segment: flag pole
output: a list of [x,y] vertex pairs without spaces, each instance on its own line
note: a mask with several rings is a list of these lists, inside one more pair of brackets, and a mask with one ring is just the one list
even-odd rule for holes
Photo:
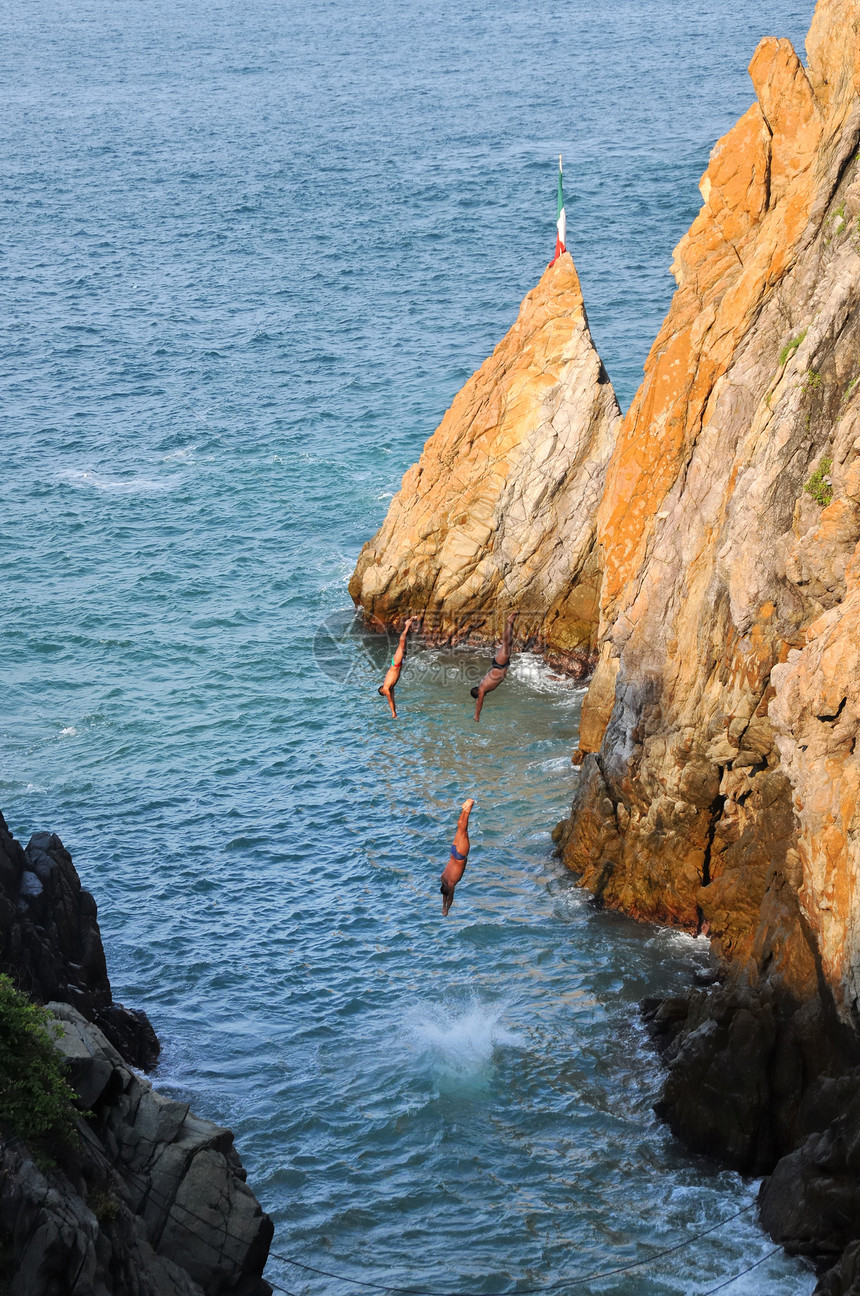
[[557,198],[557,235],[555,252],[550,265],[554,265],[560,255],[566,251],[566,215],[564,202],[563,187],[562,155],[559,153],[559,164]]

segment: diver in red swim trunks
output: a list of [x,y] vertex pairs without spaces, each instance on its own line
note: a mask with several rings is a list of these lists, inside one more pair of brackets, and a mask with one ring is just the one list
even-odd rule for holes
[[474,799],[467,799],[462,806],[451,849],[450,858],[441,876],[440,890],[443,897],[442,908],[443,916],[447,916],[454,899],[454,889],[463,876],[470,847],[468,832],[468,822],[471,811],[475,803]]
[[494,656],[490,670],[485,674],[478,686],[471,688],[471,696],[476,699],[475,720],[478,721],[486,694],[499,686],[506,676],[510,659],[513,636],[513,624],[517,613],[512,613],[508,619],[501,645]]
[[412,617],[407,620],[400,636],[398,646],[391,660],[391,663],[382,685],[377,692],[388,700],[393,718],[397,717],[393,691],[399,679],[406,653],[406,643],[408,634],[412,625],[418,618]]

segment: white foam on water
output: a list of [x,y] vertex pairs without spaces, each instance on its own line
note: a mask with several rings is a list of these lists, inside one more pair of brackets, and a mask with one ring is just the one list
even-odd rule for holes
[[570,706],[574,704],[587,692],[587,687],[567,676],[561,674],[540,656],[530,651],[512,654],[510,672],[514,679],[525,684],[537,692],[551,694],[569,701]]
[[487,1003],[472,999],[468,1006],[458,1010],[443,1004],[435,1006],[424,1004],[412,1010],[407,1016],[406,1027],[416,1052],[424,1064],[429,1067],[439,1087],[443,1090],[466,1083],[476,1087],[484,1085],[492,1074],[495,1057],[500,1050],[527,1047],[525,1037],[503,1024],[503,1017],[510,1007],[508,1002]]
[[107,477],[90,470],[65,469],[59,472],[56,478],[72,486],[83,489],[91,489],[119,495],[132,495],[164,492],[173,489],[177,483],[142,477],[136,477],[121,479]]
[[539,761],[530,763],[527,768],[540,770],[548,772],[561,772],[578,774],[578,768],[572,765],[570,752],[567,750],[564,754]]
[[71,725],[64,728],[60,731],[59,736],[61,738],[75,736],[79,733],[75,726]]
[[675,956],[679,956],[696,952],[706,954],[710,947],[709,937],[702,935],[695,936],[689,933],[678,929],[667,927],[656,927],[652,939],[659,944],[667,946],[669,951]]

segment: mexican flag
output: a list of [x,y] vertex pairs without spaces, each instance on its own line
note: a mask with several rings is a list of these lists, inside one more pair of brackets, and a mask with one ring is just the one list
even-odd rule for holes
[[558,190],[557,195],[557,237],[554,257],[550,264],[554,264],[560,255],[566,251],[565,241],[566,235],[566,216],[564,204],[563,187],[562,158],[559,154]]

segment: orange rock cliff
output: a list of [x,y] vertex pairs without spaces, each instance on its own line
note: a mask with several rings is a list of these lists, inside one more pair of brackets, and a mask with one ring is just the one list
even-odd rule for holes
[[591,339],[578,278],[569,254],[563,254],[524,301],[516,323],[456,398],[416,465],[407,472],[379,533],[363,548],[349,588],[353,597],[376,622],[391,623],[418,612],[425,636],[451,639],[500,637],[502,617],[513,609],[521,613],[519,630],[573,666],[585,666],[596,644],[600,571],[595,546],[595,517],[620,419],[616,398]]
[[[677,291],[647,360],[643,383],[623,421],[590,338],[575,270],[567,255],[545,273],[507,337],[461,392],[397,495],[380,532],[363,550],[349,590],[369,616],[386,624],[418,611],[434,634],[488,638],[509,608],[529,613],[529,630],[551,655],[597,662],[583,709],[575,803],[555,835],[563,858],[601,902],[635,916],[711,933],[721,984],[651,1014],[670,1069],[660,1111],[689,1143],[756,1174],[778,1168],[764,1194],[767,1226],[793,1249],[841,1260],[819,1291],[837,1296],[860,1271],[860,1166],[860,266],[860,0],[818,0],[802,63],[787,39],[765,38],[749,63],[756,102],[714,149],[700,187],[704,205],[673,256]],[[846,1140],[833,1124],[852,1102],[856,1088],[855,1160],[838,1206],[821,1206],[810,1187],[824,1152],[804,1153],[808,1138]]]
[[[792,762],[802,688],[823,688],[822,671],[851,669],[812,650],[825,611],[830,639],[847,646],[860,484],[856,325],[859,260],[857,3],[820,0],[808,41],[808,70],[786,40],[762,40],[749,67],[758,101],[716,147],[701,184],[704,206],[674,254],[678,290],[647,362],[644,381],[622,425],[598,512],[597,533],[603,568],[599,665],[584,708],[580,755],[586,754],[575,812],[562,841],[566,860],[607,903],[694,930],[705,920],[725,956],[761,966],[799,995],[812,991],[819,954],[840,1011],[847,1019],[854,1011],[845,890],[859,860],[851,857],[849,788],[837,810],[844,853],[827,837],[830,863],[844,880],[833,918],[823,902],[821,818],[811,837],[803,828],[811,808],[797,781],[824,777],[824,762]],[[848,756],[858,718],[849,687],[831,740]],[[818,500],[803,488],[825,460],[832,480]],[[788,880],[788,888],[770,924],[766,913]],[[785,705],[789,678],[795,695],[793,708]]]

